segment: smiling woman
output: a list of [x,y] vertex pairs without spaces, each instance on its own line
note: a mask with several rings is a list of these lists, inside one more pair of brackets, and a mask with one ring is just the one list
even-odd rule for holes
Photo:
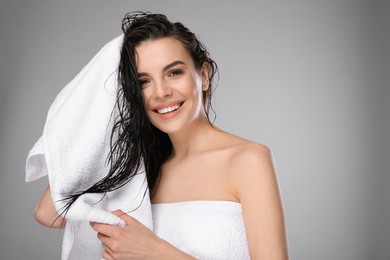
[[[117,107],[120,113],[112,130],[118,138],[111,147],[112,166],[107,176],[81,193],[70,196],[70,207],[82,193],[104,193],[120,188],[135,176],[140,164],[144,163],[152,205],[154,233],[130,215],[125,214],[119,209],[113,213],[123,219],[127,226],[121,227],[98,223],[91,224],[103,246],[103,259],[138,259],[142,258],[187,259],[288,259],[282,208],[271,153],[267,147],[224,132],[211,123],[208,116],[210,106],[213,77],[218,68],[205,48],[189,30],[180,23],[172,23],[164,15],[145,13],[130,13],[123,20],[124,37],[119,67],[119,81],[121,88],[118,93]],[[39,212],[55,212],[47,190],[37,208],[37,220],[43,224],[48,223],[46,215]]]

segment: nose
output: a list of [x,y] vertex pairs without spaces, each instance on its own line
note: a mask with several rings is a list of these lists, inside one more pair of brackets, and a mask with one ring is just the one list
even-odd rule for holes
[[158,82],[156,82],[154,88],[154,97],[157,99],[163,99],[172,95],[172,89],[169,85],[162,81]]

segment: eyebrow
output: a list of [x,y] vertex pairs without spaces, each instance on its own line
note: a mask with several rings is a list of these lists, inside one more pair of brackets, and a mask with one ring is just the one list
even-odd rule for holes
[[[182,61],[179,60],[175,61],[163,67],[162,71],[164,72],[175,66],[180,64],[184,65],[186,64]],[[140,73],[138,73],[138,77],[147,76],[150,74],[142,72]]]

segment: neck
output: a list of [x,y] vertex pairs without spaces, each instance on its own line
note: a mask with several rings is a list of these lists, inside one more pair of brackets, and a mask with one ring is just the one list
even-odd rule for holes
[[213,132],[216,131],[213,127],[208,121],[206,117],[201,117],[185,129],[177,133],[169,134],[169,137],[172,143],[173,148],[172,157],[179,158],[183,158],[193,153],[199,152],[205,149],[208,145]]

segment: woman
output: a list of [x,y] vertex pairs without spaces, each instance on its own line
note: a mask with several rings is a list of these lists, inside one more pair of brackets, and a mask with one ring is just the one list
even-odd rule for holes
[[[96,223],[91,223],[103,245],[103,259],[142,259],[146,258],[183,259],[202,258],[217,259],[252,259],[287,259],[287,250],[282,209],[271,153],[266,147],[227,133],[215,127],[209,120],[213,76],[218,68],[204,47],[189,30],[180,23],[171,23],[164,15],[144,13],[132,13],[125,16],[123,24],[124,38],[119,69],[119,82],[122,87],[118,94],[118,103],[119,116],[113,130],[117,139],[112,145],[111,154],[112,167],[107,177],[83,192],[107,192],[118,188],[132,178],[142,163],[144,163],[150,191],[154,222],[154,233],[130,216],[119,210],[112,212],[126,222],[125,228]],[[63,227],[66,221],[60,216],[54,221],[45,217],[55,212],[48,187],[37,207],[36,218],[41,224]],[[69,202],[70,206],[80,194],[74,194]]]

